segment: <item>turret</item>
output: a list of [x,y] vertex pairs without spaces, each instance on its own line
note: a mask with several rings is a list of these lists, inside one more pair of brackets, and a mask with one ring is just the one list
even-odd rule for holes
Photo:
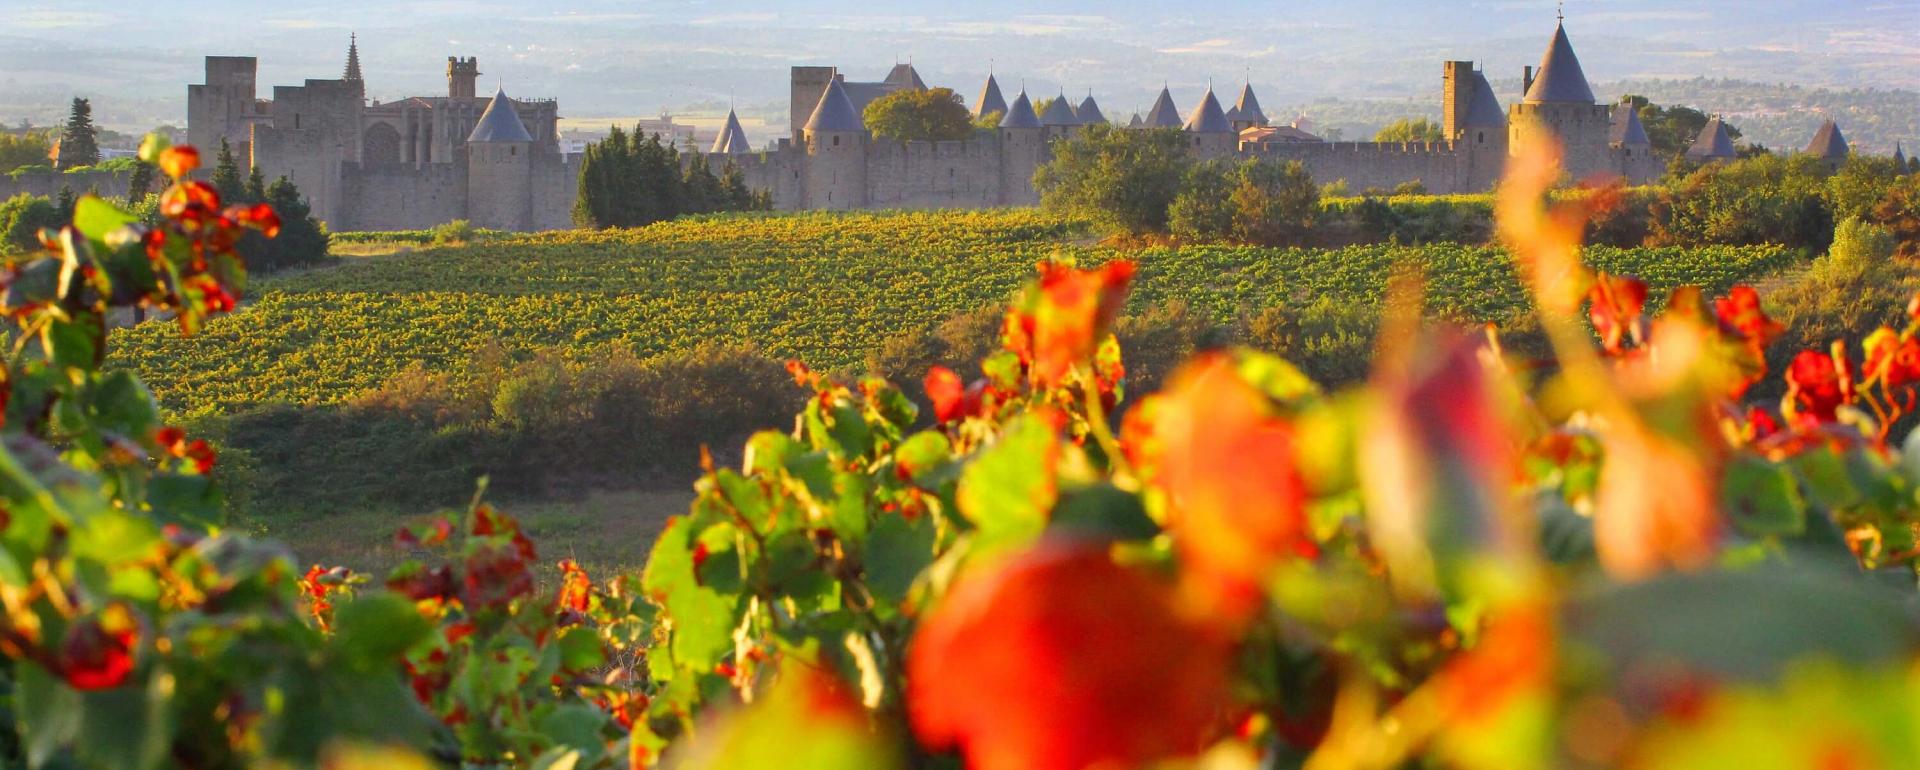
[[1904,153],[1903,148],[1900,142],[1896,142],[1896,149],[1892,157],[1896,168],[1896,173],[1907,173],[1909,164],[1908,158]]
[[989,115],[998,114],[1004,117],[1007,112],[1008,107],[994,76],[990,73],[976,101],[973,116],[978,119]]
[[448,96],[453,99],[469,99],[477,97],[476,82],[480,72],[477,67],[477,57],[450,57],[447,64]]
[[1167,87],[1165,85],[1144,119],[1144,128],[1173,128],[1177,129],[1183,127],[1183,122],[1174,104]]
[[532,229],[532,158],[534,141],[522,122],[512,101],[500,89],[491,99],[466,141],[468,168],[468,218],[478,227],[494,229],[523,231]]
[[1023,89],[1009,107],[999,126],[1001,162],[1001,205],[1031,205],[1038,202],[1031,183],[1034,172],[1048,156],[1045,128],[1034,111],[1029,97]]
[[1850,155],[1850,147],[1834,120],[1828,118],[1818,129],[1805,152],[1820,158],[1830,171],[1837,171]]
[[803,129],[807,160],[805,207],[823,209],[854,209],[866,206],[866,148],[868,136],[863,123],[839,79],[835,78],[829,82]]
[[746,154],[753,151],[734,110],[730,108],[723,128],[708,152],[716,154]]
[[1070,136],[1081,123],[1063,90],[1056,98],[1050,101],[1045,109],[1039,116],[1040,123],[1045,127],[1047,139],[1064,138]]
[[345,68],[343,76],[343,80],[358,82],[362,81],[362,72],[357,49],[357,33],[350,33],[350,44]]
[[1233,129],[1210,85],[1184,127],[1192,139],[1196,154],[1203,159],[1229,155],[1238,150],[1238,133]]
[[1236,132],[1255,127],[1266,126],[1269,122],[1251,88],[1251,83],[1243,83],[1243,88],[1235,105],[1228,113],[1229,121]]
[[1526,72],[1526,88],[1523,101],[1510,109],[1508,118],[1509,150],[1519,147],[1523,140],[1542,139],[1558,143],[1563,150],[1563,168],[1576,179],[1618,172],[1608,143],[1613,121],[1609,107],[1595,103],[1593,93],[1564,28],[1564,24],[1559,24],[1538,69]]
[[1686,152],[1684,156],[1697,163],[1732,160],[1738,156],[1730,135],[1722,119],[1718,115],[1710,118],[1700,134]]
[[1633,183],[1651,181],[1663,173],[1664,165],[1654,154],[1651,141],[1638,114],[1638,107],[1632,101],[1624,100],[1613,105],[1609,146],[1615,154],[1619,167],[1619,173]]
[[1074,109],[1075,115],[1081,125],[1105,124],[1109,122],[1095,101],[1090,90],[1088,96]]

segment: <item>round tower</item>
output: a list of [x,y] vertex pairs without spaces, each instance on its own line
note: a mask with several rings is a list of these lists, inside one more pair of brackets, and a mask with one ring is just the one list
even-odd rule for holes
[[868,135],[840,80],[837,76],[828,85],[803,129],[806,157],[804,209],[857,209],[866,205]]
[[1000,204],[1009,206],[1037,204],[1039,200],[1032,183],[1034,173],[1049,156],[1047,149],[1047,129],[1040,121],[1024,88],[1007,110],[998,127],[1000,146]]
[[1520,146],[1523,140],[1542,138],[1556,141],[1563,149],[1563,167],[1567,174],[1578,179],[1598,174],[1617,173],[1609,140],[1612,127],[1612,115],[1608,106],[1597,104],[1577,57],[1561,24],[1556,31],[1537,71],[1530,69],[1524,73],[1525,95],[1523,101],[1511,108],[1508,121],[1511,148]]
[[1238,134],[1232,126],[1209,84],[1199,104],[1194,110],[1184,128],[1192,140],[1192,145],[1195,155],[1204,160],[1232,156],[1238,149]]
[[532,167],[533,139],[520,119],[512,103],[501,90],[493,96],[466,142],[468,168],[467,201],[468,218],[475,227],[519,231],[532,230]]

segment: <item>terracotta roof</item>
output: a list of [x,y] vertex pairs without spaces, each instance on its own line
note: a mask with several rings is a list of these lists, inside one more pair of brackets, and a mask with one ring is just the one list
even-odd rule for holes
[[1183,123],[1167,88],[1164,86],[1145,118],[1145,127],[1156,128],[1181,128]]
[[841,80],[835,78],[829,84],[804,127],[808,132],[838,131],[864,131],[864,124],[848,96]]
[[1234,133],[1232,128],[1210,86],[1203,95],[1202,100],[1190,117],[1185,127],[1188,131],[1198,133]]
[[974,117],[980,117],[994,113],[1006,114],[1008,107],[995,78],[990,74],[976,102]]
[[710,149],[710,153],[735,154],[746,154],[752,151],[751,147],[734,110],[730,109],[724,126]]
[[1031,102],[1024,90],[1018,95],[999,124],[999,128],[1041,128],[1041,124],[1032,107]]
[[1851,149],[1833,119],[1827,119],[1818,130],[1805,151],[1830,160],[1846,159]]
[[1275,142],[1320,142],[1325,140],[1318,136],[1291,126],[1255,126],[1242,130],[1239,135],[1241,141],[1252,143]]
[[1564,103],[1595,104],[1594,96],[1562,25],[1556,26],[1556,32],[1542,60],[1535,78],[1524,99],[1525,103]]
[[531,142],[532,138],[526,129],[511,101],[502,90],[497,90],[467,139],[468,143],[485,142]]

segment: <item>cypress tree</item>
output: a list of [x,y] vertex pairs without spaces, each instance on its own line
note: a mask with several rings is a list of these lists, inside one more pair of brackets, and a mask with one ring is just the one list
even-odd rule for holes
[[264,181],[260,167],[254,166],[250,171],[245,187],[241,202],[250,204],[268,201],[267,185]]
[[245,193],[245,183],[238,168],[236,159],[228,142],[222,138],[215,168],[211,179],[211,183],[223,201],[238,201]]
[[66,169],[97,164],[101,160],[97,140],[97,130],[92,122],[90,103],[87,99],[74,97],[69,117],[60,137],[60,144],[55,162],[56,168]]
[[700,214],[726,210],[727,206],[719,178],[714,175],[705,156],[697,152],[693,152],[687,164],[683,179],[683,192],[682,213]]
[[55,201],[56,221],[61,224],[71,223],[76,205],[76,197],[71,187],[63,184],[62,188]]
[[129,205],[137,204],[151,192],[154,168],[151,164],[142,161],[136,163],[129,179],[127,198]]

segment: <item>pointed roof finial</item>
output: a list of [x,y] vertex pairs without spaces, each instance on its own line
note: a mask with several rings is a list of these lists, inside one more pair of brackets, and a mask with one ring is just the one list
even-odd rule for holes
[[1557,5],[1556,17],[1558,21],[1564,21],[1564,0],[1558,0]]
[[350,46],[343,79],[349,81],[362,81],[362,72],[357,50],[357,33],[350,31]]

